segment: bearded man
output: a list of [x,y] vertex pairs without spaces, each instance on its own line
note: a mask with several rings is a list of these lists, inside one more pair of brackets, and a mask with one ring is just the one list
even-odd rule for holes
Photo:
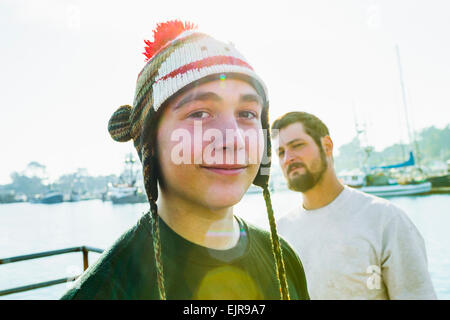
[[314,115],[303,112],[291,112],[282,116],[273,123],[271,132],[281,168],[291,190],[302,193],[303,203],[281,218],[277,223],[280,234],[291,243],[299,255],[303,264],[308,284],[308,289],[311,299],[435,299],[436,297],[427,267],[426,251],[423,239],[417,229],[405,213],[389,201],[369,195],[344,185],[336,177],[333,160],[333,143],[326,125]]

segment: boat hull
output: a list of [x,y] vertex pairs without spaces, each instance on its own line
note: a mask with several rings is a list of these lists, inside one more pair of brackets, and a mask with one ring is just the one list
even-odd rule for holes
[[63,202],[63,195],[61,194],[57,194],[53,195],[50,196],[46,197],[45,197],[39,200],[39,203],[46,204],[52,204],[59,203]]
[[120,197],[116,197],[112,196],[111,199],[112,203],[115,204],[127,204],[140,203],[144,203],[148,201],[146,196],[143,194],[139,195],[131,195]]
[[450,187],[450,174],[447,174],[447,175],[432,177],[428,178],[427,181],[430,182],[431,182],[433,188],[446,187]]
[[358,189],[369,194],[382,197],[400,196],[411,195],[415,195],[429,193],[431,190],[431,182],[426,182],[424,183],[400,185],[402,184],[379,186],[365,186]]

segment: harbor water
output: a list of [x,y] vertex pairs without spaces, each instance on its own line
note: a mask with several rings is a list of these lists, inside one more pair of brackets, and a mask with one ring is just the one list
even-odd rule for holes
[[[67,202],[52,205],[23,203],[6,204],[0,205],[0,258],[85,245],[105,249],[112,245],[119,236],[133,225],[148,208],[146,203],[117,205],[99,200],[91,200],[71,203]],[[430,274],[439,299],[450,299],[450,195],[443,194],[389,198],[388,199],[403,209],[418,228],[424,238],[427,251]],[[82,254],[79,252],[32,260],[0,265],[0,290],[46,281],[77,275],[82,272],[83,264]],[[268,224],[263,196],[259,193],[247,194],[239,204],[235,206],[235,214],[258,226],[268,230]],[[0,299],[59,299],[71,284],[65,283],[59,285],[0,297]],[[272,200],[276,218],[280,217],[294,207],[301,204],[301,194],[289,191],[272,192]],[[95,262],[99,255],[91,252],[89,256],[89,264]]]

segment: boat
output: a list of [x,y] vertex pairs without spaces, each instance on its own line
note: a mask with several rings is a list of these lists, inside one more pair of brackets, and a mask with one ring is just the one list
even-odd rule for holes
[[450,193],[450,161],[449,159],[447,162],[447,169],[440,173],[440,174],[428,176],[426,180],[431,183],[432,186],[431,193]]
[[68,202],[76,202],[81,201],[81,194],[78,192],[74,190],[71,190],[70,196],[69,197]]
[[427,178],[427,181],[431,183],[432,188],[431,189],[431,193],[450,193],[450,174],[446,174],[448,175],[439,176],[435,176]]
[[28,198],[27,197],[25,194],[21,193],[14,195],[14,201],[17,202],[26,202]]
[[416,195],[429,193],[431,190],[431,182],[420,180],[412,180],[405,183],[400,183],[397,179],[378,173],[380,174],[363,174],[353,175],[339,174],[339,178],[342,183],[350,187],[355,188],[363,192],[377,196],[382,197],[402,196],[409,195]]
[[347,171],[343,171],[338,174],[338,178],[340,182],[350,187],[357,188],[359,188],[363,186],[365,181],[365,174],[359,169],[355,169]]
[[352,171],[340,173],[338,176],[341,182],[351,187],[356,188],[363,192],[377,196],[384,197],[400,196],[425,194],[431,192],[431,182],[427,181],[421,177],[413,174],[408,174],[404,169],[415,165],[414,154],[410,152],[408,160],[398,164],[382,166],[376,166],[368,168],[363,171],[358,169]]
[[126,185],[125,183],[121,185],[115,185],[109,187],[109,198],[113,204],[119,204],[140,203],[144,203],[148,201],[145,193],[139,188],[135,186]]
[[366,193],[381,197],[403,196],[408,195],[416,195],[429,193],[431,190],[431,182],[420,180],[412,180],[405,183],[400,183],[397,179],[380,174],[374,174],[345,176],[340,174],[339,177],[342,183]]
[[271,169],[269,183],[269,188],[271,192],[282,192],[289,191],[288,184],[282,172],[281,166],[277,165],[273,165]]
[[[420,156],[417,142],[411,133],[411,128],[409,123],[408,110],[406,99],[406,93],[404,84],[398,45],[396,47],[397,61],[399,72],[403,104],[409,140],[413,142],[415,154],[418,160],[418,165],[416,163],[413,151],[409,151],[409,159],[401,163],[390,165],[367,167],[368,159],[373,148],[368,146],[364,150],[366,155],[365,160],[359,163],[363,170],[357,174],[351,175],[347,174],[340,177],[343,182],[366,193],[378,196],[384,197],[425,194],[431,191],[431,182],[425,180],[420,162]],[[356,123],[356,129],[358,137],[362,133],[366,131],[359,129]]]
[[136,161],[131,153],[126,156],[125,163],[125,168],[119,178],[120,182],[115,184],[108,184],[108,188],[106,192],[103,196],[104,201],[110,200],[114,204],[121,204],[144,203],[148,201],[147,197],[141,186],[139,186],[138,179],[141,183],[143,179],[139,179],[139,170],[135,168]]
[[8,191],[6,192],[0,192],[0,203],[9,203],[22,202],[26,202],[28,199],[26,195],[22,193],[17,194],[13,191]]
[[60,191],[50,190],[43,194],[44,195],[39,195],[35,197],[30,200],[32,203],[51,204],[59,203],[63,202],[63,195]]
[[252,184],[248,189],[246,192],[246,194],[253,194],[262,193],[263,189],[260,187]]
[[366,193],[381,197],[403,196],[408,195],[416,195],[429,193],[431,189],[431,183],[426,181],[422,182],[418,182],[405,184],[395,184],[375,186],[363,186],[360,190]]

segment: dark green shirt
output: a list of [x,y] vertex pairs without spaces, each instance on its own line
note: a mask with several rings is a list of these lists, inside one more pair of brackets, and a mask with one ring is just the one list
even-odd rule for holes
[[[268,232],[249,224],[238,218],[241,229],[240,238],[236,246],[228,250],[214,250],[192,243],[178,235],[159,218],[166,295],[167,299],[224,299],[228,300],[243,299],[280,299],[280,295],[270,237]],[[120,237],[112,247],[108,250],[75,282],[74,286],[61,299],[159,299],[150,221],[148,212],[139,220],[137,224]],[[291,299],[309,299],[304,271],[299,258],[285,240],[281,239],[290,295]]]

